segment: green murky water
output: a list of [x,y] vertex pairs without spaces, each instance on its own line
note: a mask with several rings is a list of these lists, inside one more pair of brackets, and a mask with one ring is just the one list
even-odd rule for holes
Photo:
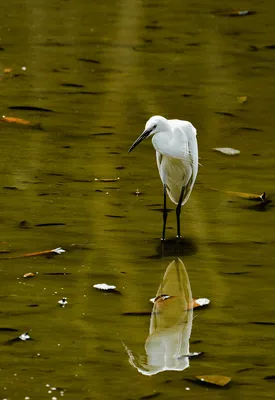
[[[96,3],[80,1],[12,1],[1,4],[0,27],[0,67],[13,70],[1,75],[0,114],[41,123],[41,129],[1,122],[1,179],[0,192],[1,252],[0,399],[50,399],[63,397],[69,399],[140,399],[144,398],[175,399],[274,399],[274,380],[265,378],[275,375],[274,342],[275,338],[274,299],[274,215],[272,203],[262,210],[252,202],[209,189],[258,193],[266,191],[271,199],[274,195],[274,58],[274,5],[272,1],[231,2],[230,7],[256,10],[256,15],[232,18],[212,15],[212,11],[228,7],[219,1],[184,2],[130,1]],[[162,192],[151,144],[148,140],[128,156],[127,150],[142,130],[147,119],[155,114],[192,121],[198,131],[201,168],[192,196],[182,213],[184,241],[178,249],[170,239],[162,251],[160,247]],[[188,323],[182,337],[184,350],[189,343],[191,352],[205,352],[199,357],[173,359],[183,361],[181,371],[165,371],[149,377],[142,374],[129,362],[129,355],[145,355],[164,368],[154,351],[158,352],[158,340],[163,340],[170,352],[163,354],[172,364],[175,335],[158,336],[155,342],[149,332],[152,307],[149,299],[155,296],[168,266],[178,256],[185,266],[193,296],[211,299],[210,306],[194,311],[192,320],[184,313],[180,323]],[[187,380],[206,373],[233,377],[226,389],[200,386]],[[60,247],[67,252],[49,259],[44,256],[4,259],[21,254]],[[232,147],[240,150],[240,156],[229,157],[213,152],[212,147]],[[103,282],[116,285],[120,294],[97,291],[92,285]],[[175,211],[168,215],[168,238],[175,238]],[[29,332],[33,340],[9,342],[24,332]],[[47,109],[52,111],[9,109],[17,106]],[[65,296],[68,300],[67,307],[61,308],[57,302]],[[22,275],[28,272],[38,272],[33,279],[24,279]],[[121,178],[113,182],[102,182],[94,179]],[[245,103],[238,103],[239,96],[248,96]],[[169,329],[166,319],[159,326]]]

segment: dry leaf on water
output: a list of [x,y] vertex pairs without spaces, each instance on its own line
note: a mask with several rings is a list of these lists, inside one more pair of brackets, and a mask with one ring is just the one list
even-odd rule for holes
[[267,196],[266,192],[263,192],[261,195],[248,193],[243,192],[225,191],[220,190],[215,188],[210,188],[210,190],[218,191],[226,194],[235,196],[249,200],[266,202],[265,201],[267,200]]
[[22,276],[25,278],[30,278],[36,276],[36,274],[31,272],[27,273],[26,273]]
[[240,154],[240,151],[236,149],[225,147],[221,147],[223,148],[214,148],[211,150],[215,151],[228,155],[236,155]]
[[218,386],[223,387],[228,384],[231,380],[231,377],[222,376],[216,375],[203,375],[201,376],[196,376],[196,377],[199,381],[204,383],[211,384]]
[[187,307],[187,310],[189,310],[199,307],[205,306],[209,304],[210,304],[210,300],[206,298],[200,298],[198,299],[193,299],[193,303],[192,301]]
[[40,124],[38,123],[30,122],[30,121],[19,118],[13,117],[7,117],[3,115],[0,119],[1,122],[13,123],[15,124],[26,125],[31,127],[35,127],[39,128],[40,126]]
[[11,256],[4,258],[7,259],[13,259],[25,257],[32,257],[49,254],[61,254],[65,252],[61,247],[59,247],[51,250],[47,250],[36,252],[22,254],[15,256]]
[[193,302],[193,308],[195,308],[207,305],[210,303],[210,300],[206,298],[200,298],[198,299],[194,299]]

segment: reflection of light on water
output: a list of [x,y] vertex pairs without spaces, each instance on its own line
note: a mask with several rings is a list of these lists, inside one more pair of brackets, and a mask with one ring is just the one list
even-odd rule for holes
[[149,334],[145,342],[145,346],[146,356],[136,356],[124,345],[129,357],[129,362],[141,373],[145,375],[153,375],[166,370],[172,370],[181,371],[189,367],[189,341],[191,333],[193,316],[193,309],[188,310],[192,301],[192,294],[189,280],[187,272],[183,263],[180,259],[176,259],[168,265],[156,295],[150,321],[150,325]]

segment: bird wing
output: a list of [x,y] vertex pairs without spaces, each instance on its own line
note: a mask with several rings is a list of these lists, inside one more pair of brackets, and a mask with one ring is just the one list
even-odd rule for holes
[[192,171],[193,179],[191,179],[195,181],[197,175],[198,169],[198,149],[196,136],[197,134],[196,128],[188,121],[180,120],[168,120],[174,132],[177,133],[177,138],[181,138],[182,146],[181,156],[185,159],[188,154],[190,161],[191,166],[192,164]]
[[[182,182],[185,187],[185,191],[183,200],[182,204],[186,203],[191,193],[197,175],[198,169],[198,149],[196,135],[196,129],[190,122],[181,120],[168,120],[171,126],[175,135],[175,151],[179,154],[179,158],[178,156],[175,157],[181,159],[184,167],[183,170],[185,170],[184,175]],[[182,188],[178,188],[178,190],[175,190],[175,196],[171,193],[170,199],[175,202],[178,196],[178,191]],[[180,182],[180,179],[177,180]],[[174,200],[171,198],[174,197]]]

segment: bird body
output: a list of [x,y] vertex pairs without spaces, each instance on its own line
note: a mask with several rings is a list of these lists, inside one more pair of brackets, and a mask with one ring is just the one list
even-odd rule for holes
[[152,139],[152,143],[156,151],[157,164],[159,172],[163,185],[166,185],[168,194],[171,200],[176,204],[178,204],[182,188],[182,186],[186,188],[181,205],[184,205],[187,201],[191,193],[197,175],[198,167],[198,153],[196,135],[196,130],[190,122],[178,120],[167,120],[169,130],[160,132],[155,134]]
[[179,219],[181,206],[185,204],[189,198],[198,173],[198,149],[196,135],[196,130],[190,122],[175,119],[169,120],[160,116],[153,116],[146,123],[144,132],[138,138],[129,149],[129,152],[143,140],[149,136],[153,135],[152,139],[152,143],[156,151],[156,156],[159,173],[164,189],[163,239],[164,239],[167,214],[166,205],[166,191],[170,198],[177,206],[177,216],[178,236],[180,236],[180,224]]

